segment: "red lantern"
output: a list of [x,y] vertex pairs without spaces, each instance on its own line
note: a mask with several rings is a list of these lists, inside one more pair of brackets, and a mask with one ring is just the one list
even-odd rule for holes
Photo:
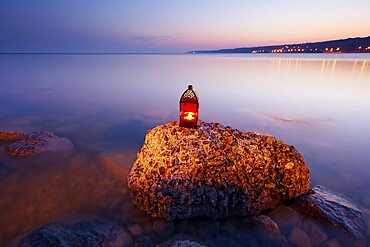
[[189,85],[187,90],[183,93],[180,99],[180,126],[183,127],[195,128],[197,127],[198,117],[198,111],[199,107],[198,96],[194,90],[193,91],[192,85]]

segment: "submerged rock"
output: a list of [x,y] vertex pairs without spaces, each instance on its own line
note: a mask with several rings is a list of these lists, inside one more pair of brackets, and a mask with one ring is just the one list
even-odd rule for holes
[[294,199],[291,206],[301,213],[322,223],[330,225],[338,232],[339,232],[338,237],[341,241],[349,246],[362,246],[364,245],[367,228],[364,217],[362,212],[347,196],[337,193],[331,191],[322,186],[316,186],[306,195],[298,196],[300,197]]
[[269,212],[268,216],[272,218],[279,226],[280,228],[284,229],[284,230],[293,226],[297,225],[300,219],[300,214],[291,208],[283,205],[281,205],[274,210],[270,212]]
[[16,142],[4,146],[4,150],[12,156],[21,157],[29,156],[42,153],[49,151],[72,150],[74,145],[67,138],[59,137],[50,132],[42,131],[37,131],[39,132],[34,132],[26,137],[26,138]]
[[157,245],[156,247],[181,247],[207,247],[208,245],[202,242],[194,237],[190,235],[184,234],[178,234],[176,235],[170,239]]
[[240,217],[229,217],[225,219],[221,219],[215,220],[203,217],[194,219],[186,220],[192,223],[187,228],[186,233],[199,237],[200,240],[205,242],[208,246],[290,246],[286,239],[281,233],[277,224],[266,215],[258,215],[260,216]]
[[20,240],[15,246],[21,247],[34,246],[56,246],[60,247],[81,246],[87,246],[91,247],[98,246],[129,246],[133,239],[123,226],[116,224],[110,224],[94,221],[95,222],[81,223],[71,225],[59,223],[55,223],[44,226],[29,233]]
[[294,227],[291,232],[288,238],[289,242],[295,245],[295,246],[304,247],[312,247],[312,245],[310,239],[306,233],[299,228],[298,227]]
[[27,134],[26,134],[22,132],[10,132],[0,131],[0,145],[2,145],[14,142],[26,138]]
[[265,215],[255,216],[249,217],[245,219],[242,226],[243,230],[248,233],[256,239],[260,241],[262,246],[287,246],[288,243],[285,237],[281,233],[279,227],[276,222],[269,217]]
[[197,216],[206,216],[217,218],[235,215],[256,215],[294,197],[307,192],[309,188],[309,170],[303,158],[295,148],[276,140],[273,136],[263,135],[253,132],[244,132],[216,123],[208,123],[200,121],[197,129],[180,128],[177,121],[156,127],[147,133],[144,144],[135,161],[128,177],[128,188],[133,200],[134,204],[154,217],[160,217],[168,220],[189,218]]

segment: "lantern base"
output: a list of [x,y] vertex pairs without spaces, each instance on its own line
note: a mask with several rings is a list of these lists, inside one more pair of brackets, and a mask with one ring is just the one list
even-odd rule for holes
[[195,119],[195,121],[185,121],[185,120],[180,118],[179,125],[180,127],[191,128],[198,128],[198,118]]
[[179,124],[180,127],[193,128],[197,128],[198,126],[197,122],[193,123],[195,122],[184,122],[180,121]]

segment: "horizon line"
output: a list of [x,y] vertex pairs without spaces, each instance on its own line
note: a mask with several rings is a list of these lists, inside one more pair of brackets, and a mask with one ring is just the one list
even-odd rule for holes
[[139,55],[141,54],[145,55],[149,55],[154,54],[152,55],[169,54],[186,54],[189,52],[0,52],[0,55]]

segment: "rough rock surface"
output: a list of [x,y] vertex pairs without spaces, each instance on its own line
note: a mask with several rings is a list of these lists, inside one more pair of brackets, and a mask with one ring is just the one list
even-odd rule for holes
[[322,186],[316,186],[306,195],[295,198],[292,207],[301,212],[302,214],[321,222],[329,225],[339,232],[338,236],[342,242],[346,243],[352,246],[360,246],[364,245],[367,228],[362,211],[353,203],[351,199],[344,195],[337,193],[331,191]]
[[132,241],[132,237],[130,235],[123,227],[116,224],[110,224],[94,221],[95,222],[81,223],[72,225],[57,223],[50,224],[35,230],[23,237],[16,245],[20,247],[35,246],[56,246],[60,247],[81,246],[87,246],[91,247],[98,246],[129,246]]
[[179,127],[178,122],[174,122],[158,126],[148,132],[141,150],[138,154],[128,177],[128,187],[134,203],[140,208],[154,217],[160,217],[169,220],[178,218],[182,219],[198,216],[206,216],[217,218],[235,215],[255,215],[260,213],[296,196],[307,192],[309,188],[309,170],[303,158],[294,147],[277,140],[272,136],[263,135],[253,132],[244,132],[216,123],[208,123],[200,121],[198,128],[194,129]]
[[69,150],[73,150],[73,145],[70,140],[65,138],[59,137],[50,132],[43,131],[33,132],[33,133],[29,135],[24,139],[4,146],[4,150],[8,153],[13,156],[19,157],[23,157],[43,153],[49,151]]

